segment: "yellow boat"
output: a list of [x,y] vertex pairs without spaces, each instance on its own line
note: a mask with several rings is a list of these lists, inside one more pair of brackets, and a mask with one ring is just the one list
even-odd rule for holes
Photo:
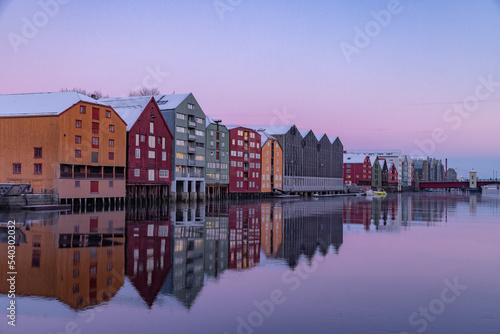
[[385,190],[381,190],[383,191],[376,191],[372,192],[376,195],[381,196],[386,196],[387,194]]

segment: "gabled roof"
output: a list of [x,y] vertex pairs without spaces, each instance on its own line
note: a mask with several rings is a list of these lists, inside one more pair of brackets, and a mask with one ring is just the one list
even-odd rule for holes
[[310,132],[312,132],[312,130],[299,130],[299,131],[301,134],[304,139],[309,133]]
[[183,94],[161,95],[155,95],[154,97],[157,103],[161,110],[172,110],[177,108],[191,93],[185,93],[187,94]]
[[328,137],[328,138],[332,144],[338,139],[338,136],[334,136],[336,137]]
[[371,165],[373,166],[374,165],[376,160],[377,160],[377,156],[375,156],[371,155],[370,157],[369,155]]
[[81,101],[106,106],[107,105],[85,95],[74,92],[55,92],[51,93],[34,93],[22,94],[0,95],[0,117],[15,116],[44,116],[59,115],[69,108]]
[[127,131],[129,131],[138,119],[142,113],[149,103],[153,98],[152,96],[139,96],[135,97],[109,98],[99,100],[111,106],[120,116],[127,124]]
[[258,131],[258,132],[261,136],[261,147],[265,145],[268,139],[276,141],[276,138],[264,131]]
[[[315,134],[316,138],[317,138],[318,142],[325,136],[327,136],[326,133],[321,133],[323,134]],[[328,137],[327,138],[328,140]]]
[[258,126],[256,125],[248,125],[244,127],[246,127],[257,131],[258,130],[262,130],[269,134],[278,135],[283,135],[287,133],[293,126],[294,125],[262,125]]
[[353,164],[363,164],[367,156],[359,154],[344,154],[343,157],[343,163],[346,164],[346,163]]
[[[211,125],[214,124],[214,125],[217,124],[214,119],[208,116],[205,116],[206,123],[205,121],[206,128]],[[219,127],[223,127],[227,130],[228,130],[227,126],[221,123],[219,123]]]

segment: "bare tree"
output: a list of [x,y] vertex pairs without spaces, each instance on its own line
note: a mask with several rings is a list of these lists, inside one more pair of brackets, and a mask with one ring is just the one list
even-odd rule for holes
[[137,96],[148,96],[159,95],[160,93],[159,89],[157,87],[149,88],[143,87],[136,91],[130,91],[129,94],[130,97]]
[[93,98],[97,100],[100,99],[109,97],[109,95],[105,95],[99,90],[94,90],[93,92],[89,91],[87,91],[84,89],[74,87],[76,88],[71,89],[65,88],[61,89],[60,92],[76,92]]

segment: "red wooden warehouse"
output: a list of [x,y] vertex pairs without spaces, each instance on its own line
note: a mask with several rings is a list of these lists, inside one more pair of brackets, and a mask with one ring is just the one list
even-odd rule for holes
[[261,191],[260,186],[261,181],[260,177],[261,165],[261,136],[257,131],[239,126],[228,127],[230,134],[230,142],[229,149],[230,153],[229,182],[229,193],[256,193]]
[[371,186],[372,176],[372,167],[371,162],[369,156],[364,155],[360,154],[348,154],[344,153],[344,184],[354,184],[362,186]]
[[132,198],[144,197],[155,198],[166,198],[170,192],[172,165],[172,134],[154,98],[149,96],[100,99],[102,103],[111,105],[127,124],[127,197]]

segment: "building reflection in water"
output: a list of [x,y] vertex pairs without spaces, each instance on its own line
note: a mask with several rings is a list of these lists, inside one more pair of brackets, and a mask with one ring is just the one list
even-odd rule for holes
[[169,217],[164,212],[159,210],[141,210],[127,214],[127,225],[126,274],[143,299],[150,308],[152,306],[166,279],[171,269],[171,225],[170,220],[165,220],[164,217]]
[[[16,269],[19,278],[16,282],[16,294],[23,296],[37,296],[57,299],[75,310],[97,305],[111,299],[124,283],[124,235],[125,215],[123,211],[73,214],[19,212],[0,216],[0,222],[5,223],[9,220],[16,220],[17,233],[21,238],[16,248]],[[0,270],[7,272],[7,257],[1,257],[0,262]],[[8,289],[7,282],[3,279],[0,283],[0,293],[6,293]],[[7,245],[1,237],[0,253],[7,254]],[[3,226],[1,234],[5,234],[6,230]]]
[[229,207],[229,251],[228,268],[240,270],[253,267],[260,262],[260,247],[261,235],[260,227],[261,213],[260,203],[251,203],[247,204],[234,204]]
[[417,196],[403,193],[395,194],[391,194],[384,198],[354,197],[344,198],[344,215],[343,222],[346,231],[375,231],[398,232],[402,229],[408,228],[412,226],[432,226],[437,225],[443,222],[447,222],[448,214],[457,212],[459,203],[468,204],[470,213],[476,213],[478,202],[482,205],[492,205],[474,194],[469,196],[458,192],[451,193],[441,192],[432,192],[430,193],[422,193]]

